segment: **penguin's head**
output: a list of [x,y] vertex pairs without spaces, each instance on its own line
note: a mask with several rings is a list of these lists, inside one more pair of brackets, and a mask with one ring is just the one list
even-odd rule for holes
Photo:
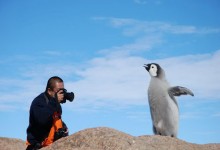
[[159,64],[153,63],[149,63],[151,64],[145,64],[144,66],[145,68],[149,73],[152,77],[159,77],[161,75],[162,69]]

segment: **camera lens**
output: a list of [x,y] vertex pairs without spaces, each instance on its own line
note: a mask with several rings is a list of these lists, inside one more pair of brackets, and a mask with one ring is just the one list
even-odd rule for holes
[[66,99],[70,101],[71,103],[73,101],[74,97],[74,93],[72,92],[68,93],[67,91],[64,96],[65,98]]

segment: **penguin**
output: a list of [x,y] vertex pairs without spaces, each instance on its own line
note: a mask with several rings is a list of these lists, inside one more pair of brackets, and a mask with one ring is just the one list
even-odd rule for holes
[[151,64],[146,64],[144,65],[145,69],[150,73],[151,78],[148,89],[148,98],[151,116],[153,127],[153,131],[155,135],[160,135],[165,136],[176,137],[177,139],[179,120],[179,110],[177,101],[175,97],[175,96],[188,95],[194,96],[193,92],[185,87],[177,86],[173,86],[172,88],[166,79],[165,72],[159,64],[155,63],[149,63]]

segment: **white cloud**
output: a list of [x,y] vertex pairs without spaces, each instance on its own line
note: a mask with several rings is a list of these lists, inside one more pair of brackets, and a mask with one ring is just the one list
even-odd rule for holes
[[220,116],[220,112],[218,112],[212,115],[212,117],[214,117],[219,118]]
[[207,98],[220,99],[220,95],[216,93],[220,90],[220,87],[218,83],[220,82],[220,70],[218,66],[220,65],[220,51],[217,51],[213,54],[193,55],[185,56],[174,58],[170,58],[162,60],[161,63],[163,63],[166,70],[167,76],[167,77],[171,83],[175,84],[179,84],[185,86],[187,86],[193,90],[197,98]]
[[203,116],[205,115],[200,112],[182,112],[184,113],[180,113],[180,118],[181,120],[188,119],[190,120],[195,119],[202,119],[200,118],[205,117]]
[[139,57],[135,57],[109,58],[105,57],[101,58],[96,58],[90,61],[85,69],[80,71],[78,75],[82,77],[82,79],[74,83],[74,87],[79,90],[78,92],[80,99],[95,101],[103,101],[121,104],[125,104],[139,105],[146,104],[147,100],[147,87],[149,83],[149,79],[150,77],[143,67],[142,67],[144,63],[154,62],[158,62],[166,71],[168,80],[170,81],[172,85],[178,85],[185,86],[191,89],[195,94],[195,98],[202,98],[206,99],[208,98],[219,99],[220,97],[217,93],[220,89],[219,83],[220,69],[213,66],[218,66],[220,63],[220,57],[218,50],[215,54],[193,55],[180,57],[157,60],[149,60]]
[[[5,78],[0,80],[1,84],[5,88],[1,88],[1,108],[12,108],[5,105],[17,103],[19,108],[23,103],[27,107],[33,99],[38,94],[44,90],[48,78],[53,75],[58,70],[57,74],[66,78],[65,85],[69,91],[74,91],[76,95],[76,99],[73,107],[93,107],[94,110],[105,106],[116,107],[114,106],[121,107],[132,105],[148,105],[147,94],[147,88],[149,83],[150,77],[147,71],[144,69],[143,64],[154,62],[159,63],[164,69],[166,73],[168,81],[173,85],[178,85],[187,87],[193,91],[196,97],[189,97],[189,99],[220,99],[219,93],[220,89],[219,82],[220,84],[220,70],[218,66],[220,65],[220,50],[219,50],[212,54],[190,55],[154,60],[146,59],[140,56],[135,56],[125,55],[127,56],[112,55],[108,56],[107,54],[101,57],[97,57],[85,62],[78,68],[71,67],[71,65],[60,66],[54,65],[48,65],[49,69],[44,65],[36,67],[37,66],[32,66],[33,70],[29,70],[25,73],[28,78],[26,79],[18,79],[14,80]],[[6,89],[13,89],[9,92],[3,92],[8,90]],[[77,80],[71,80],[76,76],[77,76]]]
[[[29,63],[32,59],[28,57],[28,63],[23,63],[30,65],[21,66],[18,70],[21,78],[11,79],[13,78],[7,77],[1,78],[0,82],[2,86],[0,89],[0,100],[1,98],[0,106],[6,108],[6,102],[13,105],[14,102],[19,103],[18,107],[23,103],[27,105],[41,92],[43,92],[48,78],[54,75],[60,76],[64,78],[66,88],[70,91],[74,91],[76,95],[76,101],[74,107],[88,107],[99,108],[107,105],[111,107],[125,107],[131,105],[147,105],[147,88],[149,83],[150,77],[146,70],[143,68],[143,64],[154,62],[159,63],[165,70],[169,82],[173,85],[185,86],[192,90],[195,95],[194,99],[220,99],[219,93],[220,89],[219,82],[220,84],[220,70],[218,66],[220,65],[220,49],[213,53],[190,55],[175,57],[169,57],[162,59],[147,59],[147,55],[143,56],[141,52],[153,50],[154,47],[164,41],[160,34],[152,36],[152,34],[148,35],[148,33],[162,33],[167,32],[176,34],[189,33],[197,33],[201,30],[194,26],[174,25],[162,22],[154,22],[140,21],[132,19],[108,18],[97,18],[100,20],[106,19],[111,22],[114,27],[122,27],[124,35],[134,36],[135,38],[134,42],[105,49],[99,51],[100,57],[96,57],[86,62],[81,62],[79,66],[71,65],[75,63],[68,62],[64,65],[49,63]],[[59,52],[53,53],[47,50],[46,55],[55,56],[59,55]],[[207,33],[213,33],[213,30],[206,29]],[[9,92],[4,92],[10,89],[12,90]],[[24,56],[21,60],[25,61]]]
[[147,4],[147,1],[145,0],[134,0],[135,3],[140,4]]
[[[146,103],[144,96],[145,94],[145,82],[139,82],[140,78],[144,79],[145,71],[142,72],[143,68],[141,64],[145,61],[141,58],[136,57],[114,58],[109,58],[105,57],[103,58],[96,58],[90,61],[85,69],[80,71],[77,75],[82,77],[82,79],[72,84],[75,89],[78,95],[79,99],[83,99],[83,101],[90,101],[95,104],[94,102],[96,101],[99,103],[113,103],[125,105],[128,104],[135,104]],[[143,87],[142,89],[139,87]]]
[[136,39],[133,43],[125,44],[120,46],[116,46],[108,49],[104,49],[99,52],[102,54],[106,54],[104,55],[116,57],[119,56],[119,57],[124,56],[130,56],[128,55],[136,54],[142,52],[151,50],[154,46],[159,44],[162,43],[162,39],[158,36],[151,36],[149,37],[145,36],[147,37],[143,37]]
[[133,1],[137,4],[143,5],[148,4],[154,4],[158,5],[162,3],[160,0],[152,0],[154,1],[150,0],[135,0]]
[[62,52],[58,51],[49,50],[47,51],[43,52],[49,56],[59,56],[63,55]]
[[109,22],[110,24],[111,25],[116,28],[122,28],[123,30],[124,35],[129,36],[139,35],[147,34],[156,34],[154,33],[164,34],[168,33],[173,34],[207,34],[220,33],[220,28],[202,27],[198,27],[191,25],[180,25],[168,22],[156,21],[143,21],[127,18],[115,18],[99,17],[95,17],[100,19],[97,20],[103,20]]
[[17,107],[13,105],[9,104],[1,104],[0,102],[0,112],[3,111],[1,112],[8,111],[13,111],[17,109]]

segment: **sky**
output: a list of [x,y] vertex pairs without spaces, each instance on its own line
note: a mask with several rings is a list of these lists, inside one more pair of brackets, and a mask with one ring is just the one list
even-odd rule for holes
[[86,128],[105,127],[113,128],[134,136],[153,135],[147,92],[150,76],[142,65],[154,62],[160,64],[165,71],[167,79],[172,86],[183,86],[192,90],[195,96],[183,96],[177,97],[180,111],[178,138],[185,141],[198,144],[215,143],[220,143],[220,68],[220,0],[111,0],[4,0],[0,0],[0,112],[1,124],[0,137],[18,138],[26,141],[26,129],[28,125],[29,111],[32,100],[45,90],[47,80],[52,76],[58,76],[62,78],[66,89],[75,93],[75,98],[73,102],[67,102],[62,105],[63,111],[63,120],[67,125],[71,135]]

